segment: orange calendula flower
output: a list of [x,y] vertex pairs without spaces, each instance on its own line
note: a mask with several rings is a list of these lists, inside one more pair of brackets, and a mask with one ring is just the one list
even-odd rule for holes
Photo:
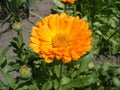
[[42,19],[43,20],[38,22],[37,21],[36,26],[35,25],[32,29],[32,31],[30,39],[30,46],[35,52],[40,54],[40,57],[45,58],[45,62],[49,63],[52,62],[54,57],[58,58],[57,59],[57,60],[61,60],[66,63],[70,62],[72,60],[77,60],[82,56],[86,54],[86,52],[90,50],[91,48],[91,40],[92,42],[91,36],[91,32],[89,29],[88,24],[85,20],[81,19],[77,16],[78,17],[68,16],[64,13],[61,14],[52,14]]
[[61,2],[65,2],[72,3],[72,4],[76,1],[74,0],[60,0]]

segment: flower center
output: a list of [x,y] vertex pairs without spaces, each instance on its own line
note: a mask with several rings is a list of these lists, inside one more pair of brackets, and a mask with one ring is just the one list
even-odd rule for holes
[[22,69],[22,73],[25,73],[29,70],[28,69],[27,67],[23,67]]
[[65,47],[67,46],[67,40],[65,35],[60,33],[59,33],[55,35],[52,40],[52,46],[56,48]]

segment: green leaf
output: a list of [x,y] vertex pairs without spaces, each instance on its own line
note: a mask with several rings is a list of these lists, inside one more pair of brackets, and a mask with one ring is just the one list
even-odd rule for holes
[[29,85],[29,90],[39,90],[36,84],[31,84],[33,85]]
[[0,90],[6,90],[6,88],[4,84],[0,81]]
[[64,12],[64,10],[63,9],[59,9],[59,8],[55,6],[51,9],[54,11],[56,11],[60,13]]
[[0,65],[5,61],[5,57],[10,48],[10,46],[8,46],[4,48],[0,53]]
[[15,0],[15,3],[17,7],[19,7],[23,4],[23,0]]
[[120,87],[120,79],[116,77],[113,78],[113,83],[118,87]]
[[4,20],[2,24],[1,23],[0,27],[4,25],[11,17],[12,16],[12,12],[8,15],[7,16]]
[[99,36],[103,35],[101,31],[99,30],[94,31],[99,35],[101,35]]
[[69,89],[75,87],[83,87],[88,86],[94,83],[95,83],[96,79],[97,78],[95,78],[91,75],[84,75],[80,76],[76,78],[67,84],[63,85],[63,90]]
[[79,75],[79,70],[75,70],[77,71],[74,71],[71,75],[72,79],[73,78]]
[[71,79],[67,77],[63,77],[61,80],[61,84],[63,85],[68,83],[72,80]]
[[80,72],[83,72],[88,69],[88,66],[92,59],[92,55],[93,57],[92,53],[89,53],[89,54],[81,58],[79,61],[80,64],[79,69]]
[[0,57],[0,66],[4,61],[5,63],[6,58],[5,60],[5,57]]
[[59,76],[60,78],[60,65],[55,65],[54,68],[54,72],[58,78]]
[[57,79],[53,81],[54,87],[55,90],[57,90],[58,89],[60,84]]
[[23,86],[17,89],[18,90],[28,90],[28,86],[26,85],[24,86]]
[[27,0],[27,4],[30,9],[36,1],[37,0]]
[[45,82],[42,87],[41,90],[51,90],[53,85],[52,82],[53,81],[48,80],[50,81]]
[[0,71],[2,71],[2,73],[9,86],[11,86],[14,90],[15,86],[15,79],[8,74],[9,73],[4,73],[4,72],[0,67]]
[[60,2],[60,0],[53,0],[54,4],[60,8],[64,8],[65,7],[63,3]]

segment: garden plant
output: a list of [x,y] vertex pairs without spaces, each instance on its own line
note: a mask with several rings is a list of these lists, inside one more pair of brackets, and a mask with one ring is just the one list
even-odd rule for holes
[[[36,2],[33,0],[1,0],[0,3],[5,15],[4,21],[2,24],[9,22],[12,30],[14,30],[17,34],[17,36],[12,38],[10,44],[5,47],[0,53],[0,72],[5,79],[7,83],[0,81],[0,90],[120,90],[120,63],[115,63],[105,60],[100,65],[96,63],[99,59],[99,55],[105,53],[110,56],[116,56],[116,57],[120,55],[120,0],[53,0],[54,7],[51,10],[51,14],[39,20],[32,26],[31,30],[31,34],[29,38],[29,43],[25,43],[24,38],[22,32],[22,25],[21,23],[24,16],[30,16],[31,6]],[[6,56],[11,47],[15,54],[7,58]],[[19,75],[15,78],[9,74],[14,71]]]

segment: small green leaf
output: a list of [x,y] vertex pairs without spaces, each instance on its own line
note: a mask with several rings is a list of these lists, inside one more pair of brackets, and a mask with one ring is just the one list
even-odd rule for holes
[[37,0],[26,0],[26,2],[24,3],[26,3],[28,8],[30,9],[36,1]]
[[0,57],[0,65],[6,60],[5,57]]
[[94,31],[99,35],[101,35],[99,36],[103,35],[101,31],[99,30]]
[[88,66],[92,59],[92,55],[93,57],[92,53],[89,53],[89,54],[81,58],[79,63],[80,63],[79,71],[82,72],[83,72],[88,69]]
[[15,0],[15,2],[14,2],[18,8],[23,4],[23,0]]
[[60,78],[60,65],[55,65],[54,68],[54,72],[58,78],[59,76]]
[[116,77],[113,78],[113,83],[118,87],[120,87],[120,79]]
[[18,90],[28,90],[28,86],[26,85],[23,86],[17,89]]
[[10,46],[8,46],[4,48],[0,53],[0,65],[5,61],[5,57],[10,48]]
[[3,85],[2,81],[0,81],[0,90],[6,90],[6,88],[4,84]]
[[36,84],[31,84],[33,85],[29,85],[28,90],[39,90]]
[[60,0],[53,0],[54,4],[60,8],[64,8],[65,7],[63,3],[60,2]]
[[15,79],[12,77],[7,73],[2,73],[5,79],[10,86],[14,89],[15,87]]
[[77,71],[74,71],[71,75],[72,79],[73,78],[79,75],[79,70],[75,70]]
[[61,80],[61,84],[63,85],[68,83],[72,80],[71,79],[67,77],[63,77]]
[[58,89],[60,84],[57,79],[53,81],[54,87],[55,90],[57,90]]
[[51,90],[53,85],[52,82],[53,81],[48,80],[50,81],[45,82],[42,87],[41,90]]

